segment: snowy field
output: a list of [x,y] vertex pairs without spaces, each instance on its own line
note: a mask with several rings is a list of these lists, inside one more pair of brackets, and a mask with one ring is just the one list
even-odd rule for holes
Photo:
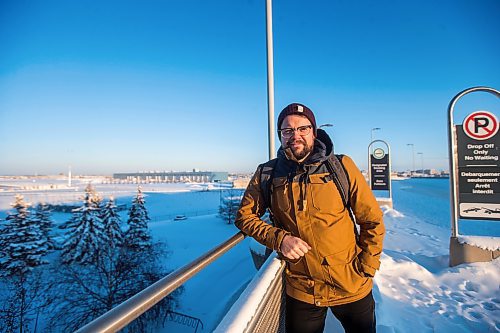
[[[453,268],[448,267],[449,225],[449,215],[448,184],[446,180],[412,180],[394,182],[394,210],[384,208],[387,233],[384,246],[381,269],[376,276],[374,293],[377,304],[377,320],[378,332],[500,332],[500,259],[487,263],[464,264]],[[221,243],[237,232],[235,227],[226,223],[216,216],[220,195],[219,191],[201,191],[199,185],[181,184],[163,184],[159,185],[143,185],[147,207],[153,220],[150,227],[155,238],[167,242],[171,255],[165,259],[165,266],[172,269],[180,267]],[[197,332],[211,332],[234,301],[256,273],[249,251],[250,239],[245,240],[185,284],[185,289],[178,312],[200,319],[204,327]],[[70,202],[80,200],[84,185],[78,190],[57,190],[40,193],[25,191],[27,201],[35,203],[41,198],[51,198],[55,202]],[[112,194],[119,203],[129,203],[136,190],[134,185],[96,185],[96,190],[106,198]],[[194,332],[194,328],[167,320],[156,332]],[[0,218],[4,217],[9,203],[13,202],[14,193],[10,191],[0,191]],[[489,224],[480,226],[482,234],[499,237],[497,226]],[[54,218],[59,223],[69,218],[69,214],[57,213]],[[327,319],[327,328],[337,327],[338,323],[330,315]],[[173,216],[184,213],[188,218],[182,221],[174,221]],[[500,247],[499,238],[492,238],[492,243]],[[126,220],[126,211],[122,213],[122,222]]]

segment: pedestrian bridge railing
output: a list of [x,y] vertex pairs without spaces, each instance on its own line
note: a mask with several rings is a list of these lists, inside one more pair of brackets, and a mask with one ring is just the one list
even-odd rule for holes
[[239,232],[226,241],[203,255],[192,262],[176,270],[119,305],[78,330],[77,333],[93,333],[98,332],[103,333],[116,332],[126,326],[135,319],[155,305],[196,274],[236,245],[246,237],[242,232]]
[[285,299],[284,279],[283,276],[285,265],[282,260],[278,260],[274,251],[266,261],[214,331],[214,333],[263,333],[267,332],[272,333],[285,333]]
[[[274,253],[266,261],[262,267],[225,316],[217,328],[215,332],[226,332],[279,333],[284,332],[284,284],[283,273],[285,265],[281,260],[277,259]],[[77,333],[106,333],[119,331],[163,299],[195,275],[243,240],[245,236],[242,232],[238,233],[192,262],[176,270],[119,305],[94,320],[78,330]]]

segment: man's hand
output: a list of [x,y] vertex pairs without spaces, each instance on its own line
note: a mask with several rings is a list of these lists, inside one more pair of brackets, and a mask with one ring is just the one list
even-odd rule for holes
[[283,255],[288,259],[295,260],[299,259],[307,253],[311,248],[306,242],[299,238],[290,235],[286,235],[282,241],[280,250]]

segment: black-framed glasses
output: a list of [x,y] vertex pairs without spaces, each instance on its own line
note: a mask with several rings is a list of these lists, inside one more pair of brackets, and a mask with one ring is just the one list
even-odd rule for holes
[[296,128],[284,128],[279,130],[280,133],[282,137],[287,138],[288,138],[294,135],[294,132],[297,131],[300,136],[307,136],[310,132],[312,128],[312,125],[306,125],[304,126],[300,126]]

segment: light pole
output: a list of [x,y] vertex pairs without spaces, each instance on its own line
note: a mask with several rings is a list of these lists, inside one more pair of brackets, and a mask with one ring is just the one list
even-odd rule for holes
[[329,127],[333,127],[333,124],[327,123],[328,124],[323,124],[318,127],[318,128]]
[[274,75],[273,54],[272,11],[272,0],[266,0],[266,33],[267,67],[268,108],[268,127],[269,149],[269,158],[271,159],[275,158],[275,141],[274,118]]
[[410,172],[410,177],[412,176],[415,168],[414,150],[414,145],[413,143],[409,143],[408,145],[407,143],[407,146],[411,146],[412,148],[412,170]]
[[423,160],[423,152],[417,152],[417,154],[421,156],[421,170],[422,176],[424,175]]
[[373,140],[373,132],[377,130],[381,130],[381,128],[377,127],[373,128],[371,130],[371,137],[370,144]]
[[[381,130],[381,128],[377,127],[373,128],[371,130],[371,134],[370,145],[373,141],[373,132],[379,130]],[[373,152],[373,146],[372,148],[371,146],[370,151],[369,153],[372,154]]]

